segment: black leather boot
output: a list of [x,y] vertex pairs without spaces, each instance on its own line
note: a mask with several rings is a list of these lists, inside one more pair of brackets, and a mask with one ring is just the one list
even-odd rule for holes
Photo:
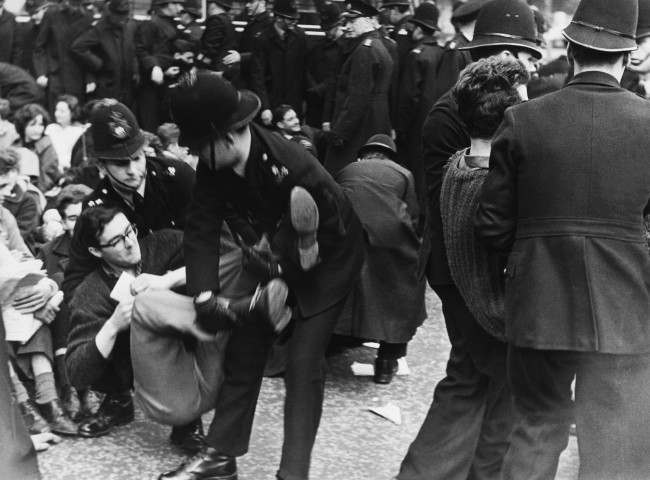
[[373,379],[375,383],[382,384],[389,384],[392,380],[398,369],[398,363],[396,359],[389,359],[377,358],[375,361],[375,370]]
[[100,406],[96,414],[87,419],[79,425],[79,436],[90,438],[106,435],[115,427],[132,422],[134,418],[134,410],[133,401],[130,393],[122,394],[108,394]]
[[52,432],[60,435],[69,436],[76,436],[78,432],[78,427],[65,413],[59,399],[57,399],[45,404],[39,404],[38,407],[43,416],[48,423]]
[[26,402],[19,403],[19,409],[22,415],[26,427],[29,433],[33,435],[43,433],[51,432],[50,427],[45,419],[41,415],[31,400],[27,400]]
[[196,456],[181,465],[175,470],[161,474],[158,478],[160,480],[237,480],[237,467],[235,458],[218,453],[214,448],[207,447]]
[[189,455],[195,455],[205,447],[205,437],[201,420],[200,418],[188,425],[173,427],[170,436],[170,442]]

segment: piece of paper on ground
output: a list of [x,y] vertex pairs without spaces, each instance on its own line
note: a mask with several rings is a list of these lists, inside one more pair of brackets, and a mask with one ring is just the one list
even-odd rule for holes
[[392,403],[385,404],[387,405],[376,407],[369,407],[368,410],[400,426],[402,422],[401,412],[400,408],[396,405]]
[[[353,362],[350,366],[354,376],[374,376],[374,364],[369,364],[357,362]],[[402,357],[403,358],[398,359],[398,368],[397,375],[404,376],[410,374],[410,369],[407,363],[406,358]]]

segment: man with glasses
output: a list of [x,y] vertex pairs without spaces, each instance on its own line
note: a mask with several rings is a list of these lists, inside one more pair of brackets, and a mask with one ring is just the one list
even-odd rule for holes
[[342,14],[345,20],[344,35],[350,42],[350,50],[338,76],[335,102],[330,134],[330,144],[326,154],[325,166],[330,173],[334,174],[351,162],[356,161],[358,151],[373,134],[391,134],[391,124],[389,114],[389,92],[394,64],[377,31],[375,17],[379,12],[372,4],[362,0],[352,0],[350,8]]

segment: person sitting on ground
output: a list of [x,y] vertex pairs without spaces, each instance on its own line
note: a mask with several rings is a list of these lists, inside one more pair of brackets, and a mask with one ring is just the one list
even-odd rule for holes
[[313,155],[320,159],[319,154],[324,153],[325,146],[322,131],[313,128],[306,125],[302,126],[295,110],[292,106],[284,104],[275,108],[273,112],[273,124],[284,138],[295,142],[301,145]]
[[18,152],[12,148],[0,150],[0,204],[9,210],[16,220],[22,237],[30,248],[35,244],[35,233],[38,227],[40,220],[40,207],[37,201],[33,195],[28,194],[19,181],[19,162],[20,158]]
[[389,384],[398,368],[398,359],[406,355],[407,344],[426,317],[424,302],[425,281],[424,276],[419,270],[419,259],[422,243],[419,231],[419,210],[412,173],[395,162],[396,154],[395,144],[389,136],[380,134],[372,136],[359,152],[359,160],[343,168],[335,178],[342,187],[363,225],[366,236],[366,257],[359,281],[337,325],[336,333],[381,342],[375,362],[374,382],[381,384]]
[[7,120],[10,113],[10,105],[8,100],[0,97],[0,148],[6,148],[14,145],[19,139],[15,126],[11,121]]
[[45,130],[45,134],[50,138],[57,155],[61,173],[65,172],[71,165],[71,157],[74,146],[85,130],[83,125],[79,121],[81,110],[78,99],[72,95],[65,94],[58,97],[54,113],[55,123],[49,124]]
[[51,189],[56,186],[61,176],[57,154],[50,138],[45,133],[45,127],[50,122],[49,114],[41,105],[32,103],[23,106],[14,114],[14,122],[23,146],[34,152],[38,156],[39,162],[39,175],[33,182],[43,193],[47,193]]
[[[42,246],[38,256],[43,262],[49,278],[53,279],[61,288],[65,269],[69,260],[69,252],[72,233],[78,217],[81,213],[83,200],[93,191],[88,187],[80,184],[72,184],[63,188],[57,198],[56,208],[60,217],[63,233]],[[77,420],[89,415],[91,409],[91,400],[90,395],[87,391],[77,392],[70,383],[65,366],[65,357],[69,327],[69,312],[66,302],[62,303],[54,321],[50,326],[53,338],[54,358],[54,369],[64,409],[72,419]]]
[[162,154],[166,159],[179,160],[184,162],[191,166],[195,171],[198,163],[198,157],[195,155],[191,155],[188,148],[179,145],[180,134],[180,130],[176,124],[172,123],[165,123],[160,126],[157,131],[157,134],[161,141],[163,149]]
[[[185,426],[214,404],[214,393],[208,394],[205,389],[213,392],[218,388],[222,374],[219,358],[223,349],[225,338],[216,339],[196,326],[192,299],[168,291],[184,286],[186,281],[183,263],[183,233],[168,229],[158,231],[138,240],[136,227],[117,208],[98,206],[84,210],[77,221],[74,237],[96,260],[96,267],[77,288],[70,303],[71,322],[66,361],[71,382],[78,389],[92,388],[108,394],[96,415],[80,425],[79,434],[85,437],[95,437],[107,434],[116,426],[133,421],[133,402],[130,391],[134,384],[134,369],[141,372],[136,377],[135,388],[147,413],[166,423]],[[255,281],[242,281],[244,300],[230,302],[223,300],[215,318],[222,316],[230,320],[248,316],[250,312],[274,310],[275,325],[288,323],[290,312],[284,307],[286,288],[281,281],[255,292]],[[170,329],[203,340],[217,341],[196,348],[197,358],[202,358],[200,351],[217,349],[216,353],[201,362],[201,382],[195,383],[191,391],[184,388],[195,382],[193,353],[189,353],[179,334],[175,332],[173,342],[151,340],[152,330],[158,338],[170,334]],[[239,285],[241,266],[241,253],[227,260],[219,275],[230,285]],[[130,331],[134,301],[147,331],[140,338]],[[124,275],[132,277],[125,293],[112,294],[119,278]],[[153,301],[137,302],[145,290],[161,290],[166,292],[153,295]],[[192,408],[178,408],[179,404],[187,405],[197,401]],[[205,403],[192,393],[206,396]],[[238,250],[231,239],[229,250]]]

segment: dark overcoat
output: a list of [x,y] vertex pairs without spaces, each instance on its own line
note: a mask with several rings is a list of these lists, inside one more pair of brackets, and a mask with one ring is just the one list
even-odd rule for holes
[[20,49],[21,45],[19,37],[19,31],[14,14],[3,8],[2,12],[0,15],[0,62],[6,62],[14,64],[18,64],[22,55]]
[[236,50],[237,46],[236,32],[228,13],[224,13],[208,17],[205,22],[205,29],[201,38],[200,45],[201,54],[206,58],[206,62],[210,70],[224,72],[224,76],[230,80],[237,76],[239,71],[239,63],[227,67],[222,60],[230,50]]
[[443,51],[434,38],[428,38],[410,52],[404,61],[404,65],[402,69],[398,101],[397,123],[394,127],[397,133],[398,147],[403,164],[413,173],[416,184],[416,190],[419,200],[423,201],[425,197],[425,186],[424,169],[422,161],[422,127],[436,99],[437,83],[437,72]]
[[650,109],[647,101],[621,88],[615,78],[602,72],[585,72],[578,75],[561,90],[508,109],[493,143],[489,173],[485,182],[476,221],[477,233],[490,248],[509,254],[506,271],[506,333],[509,341],[520,347],[554,350],[592,351],[613,354],[650,353],[650,260],[644,236],[644,217],[650,198],[650,166],[648,162]]
[[44,16],[36,40],[34,50],[34,64],[37,76],[48,76],[48,104],[51,111],[53,111],[56,103],[56,98],[63,93],[75,95],[82,105],[85,100],[87,78],[83,67],[72,54],[70,48],[74,40],[91,27],[93,18],[85,13],[65,6],[49,7]]
[[240,75],[238,81],[234,83],[240,88],[252,89],[251,67],[252,61],[252,54],[256,39],[273,23],[273,19],[269,13],[265,11],[251,18],[247,18],[247,23],[239,38],[239,46],[238,50],[241,56],[240,67]]
[[[347,296],[358,278],[364,255],[362,227],[342,189],[306,149],[267,130],[251,124],[252,144],[244,177],[239,176],[231,169],[225,168],[214,171],[201,161],[197,169],[197,180],[185,230],[185,254],[188,292],[194,295],[203,291],[219,291],[220,236],[222,223],[233,208],[241,218],[248,219],[259,235],[266,233],[272,240],[273,249],[280,257],[285,279],[296,299],[300,317],[309,318],[335,305]],[[290,194],[294,186],[302,186],[312,195],[319,209],[320,221],[317,234],[321,261],[317,266],[305,273],[297,266],[295,234],[287,219]]]
[[330,123],[334,107],[334,100],[336,89],[337,72],[341,69],[343,57],[342,41],[325,38],[314,45],[307,56],[307,82],[305,123],[316,128],[321,128],[324,122]]
[[26,71],[14,65],[7,63],[0,63],[0,95],[9,101],[11,111],[13,112],[22,106],[29,103],[40,103],[43,98],[43,91],[36,83],[33,77]]
[[416,230],[419,209],[415,193],[414,182],[411,172],[394,162],[383,160],[365,160],[349,164],[336,175],[337,182],[341,185],[360,219],[366,234],[366,257],[359,281],[347,301],[336,329],[339,334],[392,343],[405,343],[409,341],[426,316],[424,301],[425,281],[418,268],[421,239]]
[[337,80],[337,92],[331,129],[335,135],[343,140],[343,145],[331,145],[326,156],[325,165],[329,172],[335,173],[356,159],[359,148],[365,144],[373,134],[391,134],[391,124],[389,114],[389,91],[393,66],[393,62],[378,33],[374,31],[361,36],[353,49],[344,62]]
[[252,90],[259,95],[262,102],[262,109],[272,109],[282,104],[290,104],[301,117],[302,113],[306,84],[307,43],[305,34],[299,27],[288,31],[282,39],[272,23],[262,33],[255,38],[253,53],[251,61],[251,72]]
[[114,98],[132,108],[134,98],[135,79],[138,72],[138,66],[134,43],[136,26],[135,21],[129,21],[123,26],[113,26],[107,18],[102,18],[98,23],[75,40],[71,47],[71,51],[87,71],[91,73],[96,84],[96,90],[93,95],[98,98]]

